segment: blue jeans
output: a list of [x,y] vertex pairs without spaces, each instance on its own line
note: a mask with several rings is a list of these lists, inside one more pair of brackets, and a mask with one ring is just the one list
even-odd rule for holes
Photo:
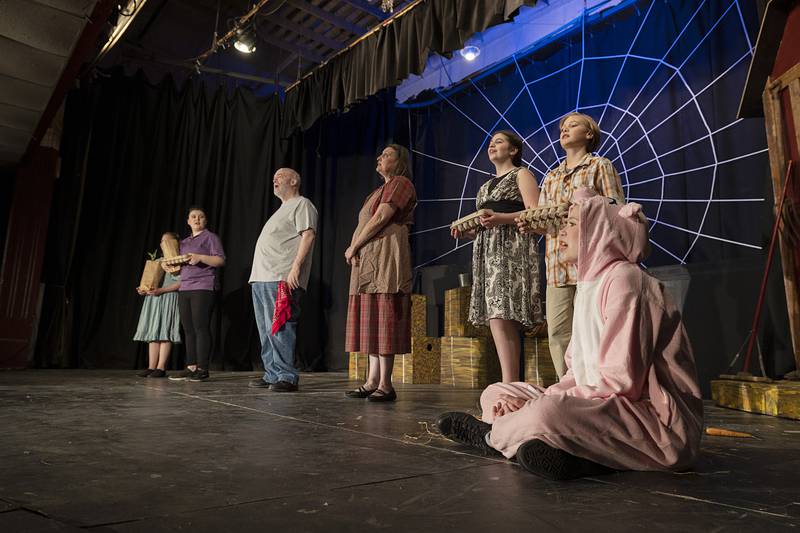
[[305,291],[299,288],[292,291],[291,315],[289,319],[276,334],[272,336],[272,325],[276,299],[278,292],[278,282],[252,282],[251,287],[256,322],[259,333],[261,345],[261,357],[265,372],[263,378],[264,382],[273,383],[284,381],[294,384],[298,383],[299,377],[294,365],[294,352],[296,341],[296,335],[297,321],[300,315],[300,301]]

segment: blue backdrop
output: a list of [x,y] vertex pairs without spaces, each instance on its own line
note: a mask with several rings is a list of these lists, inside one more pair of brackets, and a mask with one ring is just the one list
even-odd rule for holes
[[415,172],[420,200],[413,237],[415,266],[470,263],[471,242],[449,240],[448,223],[475,210],[475,193],[494,169],[484,151],[492,131],[511,128],[525,139],[524,161],[539,180],[565,156],[558,143],[558,119],[574,109],[592,115],[599,123],[604,137],[598,152],[615,163],[628,200],[642,203],[651,223],[652,254],[644,266],[692,263],[764,254],[769,236],[772,195],[762,120],[737,120],[736,114],[759,23],[754,3],[734,0],[672,1],[630,1],[596,16],[583,16],[556,39],[509,60],[483,75],[405,107],[408,133],[415,160]]

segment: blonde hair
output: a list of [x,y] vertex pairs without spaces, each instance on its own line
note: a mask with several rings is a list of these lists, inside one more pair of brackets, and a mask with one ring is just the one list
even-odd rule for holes
[[587,144],[587,152],[594,152],[599,146],[601,135],[600,129],[596,121],[591,116],[577,112],[571,112],[561,118],[559,122],[559,131],[563,126],[563,125],[569,118],[574,117],[581,121],[586,128],[592,133],[592,135]]

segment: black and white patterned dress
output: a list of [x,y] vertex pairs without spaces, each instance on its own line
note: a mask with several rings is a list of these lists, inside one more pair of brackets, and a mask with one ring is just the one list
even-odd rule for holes
[[[522,235],[515,225],[500,225],[490,229],[479,228],[473,247],[473,281],[469,317],[470,322],[476,325],[488,324],[488,319],[497,318],[516,321],[528,328],[542,321],[542,313],[539,283],[539,259],[536,235]],[[479,208],[486,202],[508,200],[522,202],[522,196],[517,182],[518,168],[497,179],[492,189],[492,180],[485,183],[478,192],[475,205]]]

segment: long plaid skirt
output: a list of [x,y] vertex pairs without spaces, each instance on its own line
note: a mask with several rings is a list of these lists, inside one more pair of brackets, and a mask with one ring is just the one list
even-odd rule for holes
[[349,352],[358,352],[376,355],[385,355],[411,353],[411,302],[409,294],[370,293],[349,295],[345,350]]

